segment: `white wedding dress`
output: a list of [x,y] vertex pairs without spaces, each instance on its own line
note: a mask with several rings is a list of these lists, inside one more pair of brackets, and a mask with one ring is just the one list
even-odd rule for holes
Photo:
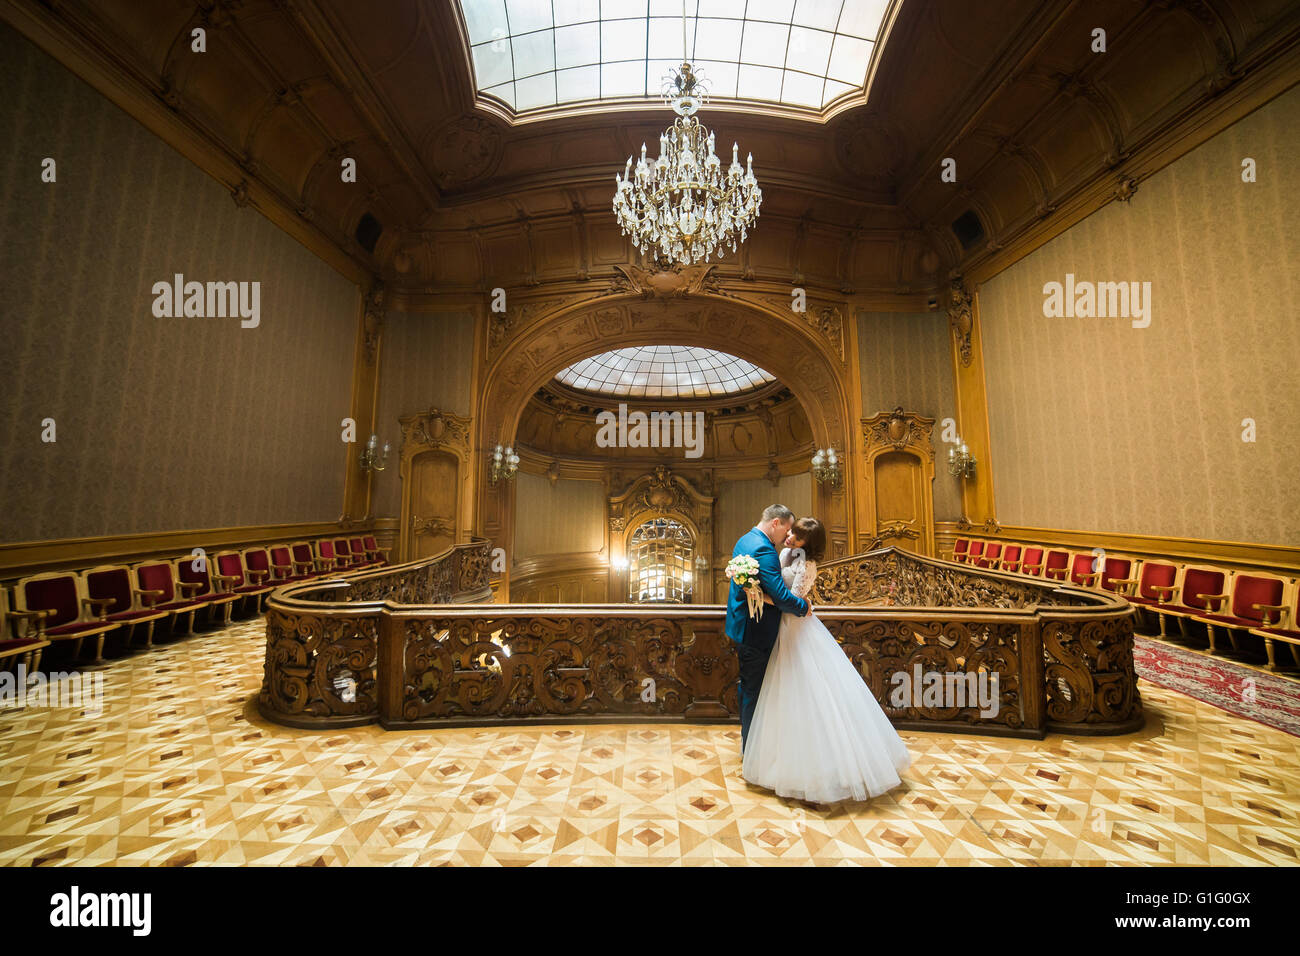
[[[899,773],[911,764],[911,755],[864,681],[838,643],[814,613],[802,618],[783,612],[776,641],[765,674],[743,754],[742,771],[745,780],[785,796],[824,804],[848,799],[867,800],[901,784]],[[803,598],[812,587],[817,565],[784,549],[781,553],[782,574],[788,588]],[[774,610],[771,605],[764,605],[766,614]]]

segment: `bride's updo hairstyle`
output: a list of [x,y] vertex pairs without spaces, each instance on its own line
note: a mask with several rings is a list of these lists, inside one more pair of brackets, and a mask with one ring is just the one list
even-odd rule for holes
[[797,519],[792,528],[793,534],[803,542],[803,549],[807,560],[819,563],[824,555],[826,546],[826,533],[823,525],[814,517],[804,517]]

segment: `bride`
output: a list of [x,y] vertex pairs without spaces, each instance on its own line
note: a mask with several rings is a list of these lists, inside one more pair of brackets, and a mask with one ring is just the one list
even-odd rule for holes
[[[744,779],[781,795],[813,803],[831,803],[846,799],[866,800],[901,784],[899,773],[910,765],[911,755],[863,680],[828,629],[811,612],[803,618],[783,612],[775,646],[766,669],[742,761]],[[825,529],[817,519],[805,516],[793,524],[780,556],[784,581],[794,594],[803,597],[811,590],[826,541]]]

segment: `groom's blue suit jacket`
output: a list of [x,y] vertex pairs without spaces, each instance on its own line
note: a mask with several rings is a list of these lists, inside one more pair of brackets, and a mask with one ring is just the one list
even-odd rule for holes
[[735,583],[730,584],[725,632],[732,641],[769,651],[775,643],[782,610],[801,616],[807,611],[807,601],[794,595],[786,586],[782,577],[779,557],[769,538],[756,526],[739,539],[733,550],[733,556],[749,555],[755,558],[759,566],[759,578],[762,590],[772,597],[774,605],[763,604],[763,614],[758,621],[749,616],[745,590]]

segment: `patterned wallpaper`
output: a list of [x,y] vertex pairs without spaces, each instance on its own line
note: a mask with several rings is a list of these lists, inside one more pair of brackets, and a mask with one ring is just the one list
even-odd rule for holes
[[605,543],[606,492],[602,482],[560,478],[554,484],[545,476],[521,472],[515,478],[515,553],[511,558],[512,563],[532,559],[543,555],[601,551]]
[[[253,209],[236,207],[228,191],[7,26],[0,23],[0,197],[0,273],[4,283],[0,320],[5,360],[0,411],[0,542],[336,519],[342,510],[345,453],[339,425],[349,410],[351,365],[359,291]],[[171,280],[175,272],[201,282],[260,282],[260,325],[243,329],[238,318],[154,317],[153,283]],[[56,182],[41,182],[44,158],[55,159]],[[42,420],[55,419],[55,443],[42,442]]]
[[397,464],[401,439],[400,418],[435,406],[444,411],[463,416],[471,416],[473,402],[471,392],[474,332],[473,316],[466,314],[414,314],[388,312],[385,319],[380,355],[380,382],[376,432],[381,442],[388,441],[392,445],[390,465],[374,478],[372,512],[379,517],[398,517],[400,510],[401,481]]
[[721,556],[724,567],[738,538],[758,523],[765,508],[774,503],[784,504],[800,517],[812,514],[813,491],[811,473],[803,473],[782,477],[776,487],[767,479],[732,481],[722,483],[715,508],[717,516],[714,544],[717,556]]
[[960,484],[946,472],[947,445],[940,440],[943,418],[956,418],[955,386],[952,365],[949,324],[946,311],[909,314],[862,312],[859,316],[860,383],[864,418],[898,406],[936,420],[933,433],[937,473],[932,487],[936,521],[957,520],[962,514]]
[[[1300,540],[1300,474],[1294,463],[1300,444],[1300,324],[1294,315],[1300,284],[1300,87],[1267,104],[1140,184],[1132,202],[1109,204],[991,280],[980,290],[997,513],[1003,524],[1293,545]],[[1081,282],[1151,282],[1150,326],[1136,329],[1127,318],[1045,318],[1043,284],[1064,281],[1068,272]],[[1242,182],[1244,158],[1255,159],[1257,182]],[[1257,441],[1243,442],[1244,419],[1254,420]]]

